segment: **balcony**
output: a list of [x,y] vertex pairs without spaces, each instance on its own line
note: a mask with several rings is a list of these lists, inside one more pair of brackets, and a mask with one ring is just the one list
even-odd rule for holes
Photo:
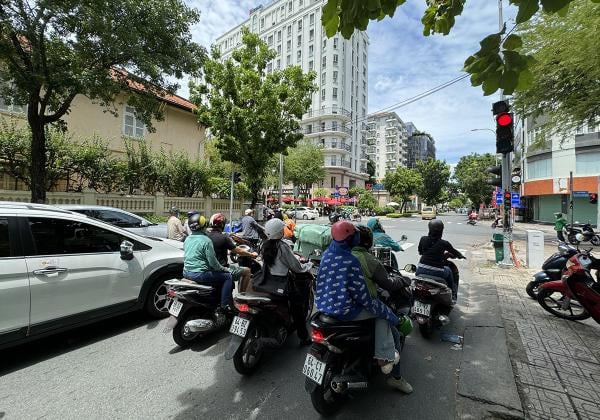
[[386,154],[396,154],[396,151],[394,150],[386,150]]
[[363,160],[367,160],[369,159],[367,153],[364,153],[364,152],[360,154],[360,159]]
[[343,108],[335,107],[331,107],[318,110],[311,110],[307,112],[307,113],[303,115],[302,120],[308,120],[325,116],[339,116],[344,117],[351,120],[352,112],[347,110]]
[[344,143],[332,142],[327,142],[329,143],[321,144],[317,144],[317,148],[318,147],[322,149],[329,150],[343,151],[341,152],[351,153],[352,149],[350,145]]
[[306,136],[308,136],[323,133],[341,134],[345,134],[350,136],[352,135],[352,131],[350,128],[338,125],[329,124],[322,126],[320,125],[312,127],[311,129],[306,128],[299,131]]
[[398,127],[394,125],[395,126],[391,126],[389,125],[384,128],[387,130],[397,130],[398,128]]

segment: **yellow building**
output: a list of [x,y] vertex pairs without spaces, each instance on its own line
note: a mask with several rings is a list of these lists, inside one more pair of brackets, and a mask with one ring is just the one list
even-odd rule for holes
[[[135,109],[126,104],[128,96],[124,93],[115,98],[113,105],[118,115],[116,116],[100,105],[92,103],[90,99],[82,95],[76,96],[71,105],[69,114],[64,117],[68,129],[75,139],[81,139],[90,138],[95,135],[109,142],[109,148],[116,153],[125,153],[125,139],[138,140],[145,140],[152,150],[157,151],[162,149],[166,152],[182,152],[193,159],[202,157],[205,138],[205,127],[198,123],[194,110],[195,106],[190,102],[181,97],[174,95],[165,95],[156,99],[162,103],[164,117],[163,121],[153,121],[152,125],[155,131],[150,133],[145,125],[135,115]],[[0,119],[10,118],[16,120],[18,124],[26,124],[26,107],[13,104],[9,105],[0,97]],[[0,189],[15,189],[15,183],[13,179],[6,174],[0,174]]]

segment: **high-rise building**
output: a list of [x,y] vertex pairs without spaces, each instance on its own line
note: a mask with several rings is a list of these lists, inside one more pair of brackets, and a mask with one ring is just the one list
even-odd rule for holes
[[306,72],[315,71],[318,90],[313,94],[311,107],[302,119],[301,125],[305,138],[324,149],[324,165],[327,176],[317,186],[328,188],[362,186],[368,178],[365,131],[366,127],[368,84],[368,50],[369,40],[366,32],[356,31],[348,41],[340,35],[328,39],[321,24],[321,11],[326,0],[277,0],[250,10],[248,19],[219,37],[216,42],[224,60],[241,44],[241,29],[244,25],[252,32],[258,34],[278,55],[267,65],[267,73],[293,65],[298,65]]
[[411,125],[410,130],[412,133],[408,138],[408,145],[407,166],[410,168],[414,168],[417,162],[421,160],[428,160],[429,158],[436,159],[436,152],[435,141],[430,134],[418,131],[413,123],[407,123]]
[[408,154],[407,142],[408,138],[407,131],[404,123],[398,115],[394,112],[383,112],[369,115],[367,122],[367,154],[369,158],[375,165],[375,177],[379,182],[383,179],[388,171],[392,171],[401,166],[406,166]]

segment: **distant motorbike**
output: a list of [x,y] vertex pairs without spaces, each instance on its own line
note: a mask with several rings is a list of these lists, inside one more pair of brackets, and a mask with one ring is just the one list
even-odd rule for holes
[[[563,233],[569,242],[573,245],[577,245],[581,242],[590,242],[596,246],[600,245],[600,235],[595,232],[592,228],[590,222],[579,226],[567,225],[563,228]],[[577,234],[581,234],[580,238]]]
[[501,228],[503,227],[503,224],[502,217],[497,217],[491,225],[492,229]]
[[574,247],[565,243],[559,243],[557,252],[546,259],[542,265],[542,270],[534,275],[532,280],[526,285],[526,291],[529,296],[536,299],[539,286],[544,283],[561,279],[563,269],[564,269],[569,258],[577,254],[578,250]]
[[199,284],[189,280],[169,280],[164,283],[167,287],[167,296],[171,301],[169,308],[170,317],[163,331],[167,333],[172,330],[172,335],[175,343],[181,347],[186,347],[190,345],[198,338],[227,326],[231,320],[231,316],[218,311],[220,296],[219,288]]

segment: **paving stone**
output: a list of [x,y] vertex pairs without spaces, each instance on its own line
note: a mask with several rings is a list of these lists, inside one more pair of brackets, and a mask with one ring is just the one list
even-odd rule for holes
[[587,379],[600,384],[600,364],[592,363],[572,358],[549,353],[550,358],[554,364],[557,371],[569,373],[587,378]]
[[558,375],[566,391],[569,396],[596,403],[600,402],[600,390],[595,382],[585,377],[577,375],[571,372],[557,371]]
[[572,398],[574,406],[575,406],[579,415],[580,419],[585,420],[596,420],[600,418],[600,405],[596,402],[592,402],[583,400],[576,398]]
[[528,385],[523,385],[523,391],[527,398],[527,402],[524,408],[529,418],[546,420],[551,419],[577,419],[577,415],[566,394]]
[[554,369],[554,365],[551,358],[549,353],[544,349],[536,349],[528,347],[524,347],[527,358],[529,364],[532,365],[538,366],[543,368]]
[[559,392],[563,392],[564,389],[560,381],[559,377],[554,368],[545,368],[520,362],[515,362],[513,363],[516,368],[521,383],[526,384]]

